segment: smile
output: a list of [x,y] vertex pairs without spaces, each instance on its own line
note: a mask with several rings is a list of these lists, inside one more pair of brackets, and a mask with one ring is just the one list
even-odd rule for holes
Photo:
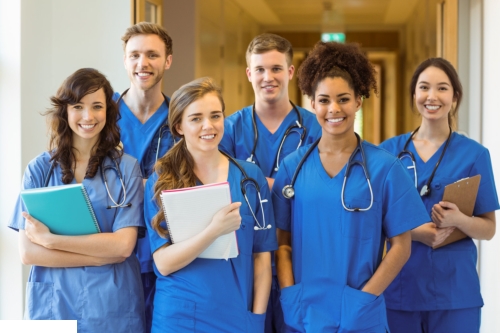
[[425,105],[425,108],[429,110],[434,111],[438,110],[441,106],[437,105]]
[[98,124],[79,124],[79,126],[86,130],[89,130],[95,127]]
[[345,120],[345,117],[341,118],[337,118],[327,119],[325,120],[329,123],[339,123]]

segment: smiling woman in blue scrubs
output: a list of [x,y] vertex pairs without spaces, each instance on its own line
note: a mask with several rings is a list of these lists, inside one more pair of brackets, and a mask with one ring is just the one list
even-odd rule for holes
[[[476,266],[477,262],[477,249],[472,239],[491,239],[495,233],[495,212],[499,207],[489,152],[485,147],[461,134],[452,131],[453,124],[463,93],[457,73],[449,62],[441,58],[431,58],[420,64],[413,75],[410,86],[411,104],[415,106],[422,118],[420,126],[414,131],[385,141],[380,146],[401,157],[404,164],[416,168],[416,174],[410,169],[411,177],[417,177],[415,183],[432,221],[412,230],[412,253],[408,262],[394,281],[385,292],[387,303],[389,324],[392,332],[416,333],[427,332],[438,332],[470,333],[479,332],[480,320],[480,309],[483,305]],[[478,175],[482,175],[472,218],[460,212],[454,204],[441,201],[445,186],[461,179]],[[469,237],[435,249],[431,247],[441,244],[456,227]],[[425,187],[431,190],[426,194]]]
[[[252,163],[241,161],[231,161],[217,149],[224,132],[224,105],[220,89],[211,78],[201,78],[183,86],[173,94],[170,106],[169,121],[173,135],[181,139],[155,166],[155,171],[146,183],[145,198],[145,215],[157,279],[152,332],[263,332],[266,309],[271,285],[271,267],[270,252],[277,248],[270,194],[266,179],[259,168]],[[232,203],[218,212],[207,227],[197,235],[184,241],[172,244],[164,224],[165,217],[159,196],[162,190],[182,188],[229,181]],[[196,258],[202,252],[220,236],[236,230],[239,252],[237,257],[229,260]],[[238,165],[260,186],[261,203],[255,187],[242,182],[244,176]],[[273,227],[259,229],[252,215],[252,210],[257,218],[261,216],[263,208],[266,224]],[[243,196],[241,186],[245,186],[248,203]]]
[[[49,111],[51,135],[51,151],[43,153],[30,162],[24,174],[22,189],[43,187],[48,179],[48,186],[82,183],[87,191],[102,233],[82,236],[53,235],[44,224],[26,213],[26,208],[19,196],[9,227],[19,231],[20,252],[23,263],[32,266],[26,290],[26,302],[25,319],[42,320],[78,320],[78,332],[145,332],[144,305],[139,264],[135,255],[131,255],[135,245],[139,228],[143,230],[143,186],[141,172],[137,161],[116,148],[120,141],[117,123],[118,109],[112,98],[113,90],[105,77],[95,69],[80,69],[66,79],[55,96],[51,98],[53,106]],[[126,206],[107,209],[114,204],[111,198],[120,204],[125,195],[123,188],[126,192]],[[106,174],[109,196],[102,175],[102,167],[107,168]],[[109,170],[118,167],[123,177],[123,187],[117,172]]]
[[[299,85],[303,93],[310,96],[318,121],[322,128],[322,136],[316,144],[301,149],[285,158],[274,183],[273,198],[278,235],[277,268],[280,285],[282,289],[281,301],[288,332],[386,332],[387,324],[383,292],[410,256],[410,231],[429,219],[409,177],[398,159],[385,151],[359,138],[354,131],[354,118],[364,99],[369,97],[371,89],[375,89],[374,69],[357,45],[318,42],[299,69]],[[384,241],[387,237],[392,247],[382,261]]]

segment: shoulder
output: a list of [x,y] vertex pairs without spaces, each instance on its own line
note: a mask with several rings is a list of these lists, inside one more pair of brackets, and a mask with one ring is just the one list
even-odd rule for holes
[[225,123],[228,124],[235,124],[242,121],[248,117],[250,117],[252,112],[252,106],[247,106],[235,112],[227,117],[226,116]]
[[113,101],[117,102],[121,95],[119,92],[115,92],[112,97]]
[[139,164],[137,159],[128,154],[124,153],[123,154],[120,158],[119,156],[119,161],[120,169],[124,171],[126,175],[130,175],[130,177],[141,177],[142,179],[142,176]]
[[411,135],[411,132],[409,132],[404,134],[396,136],[386,140],[378,146],[386,150],[395,155],[399,154],[400,151],[403,150],[404,146]]
[[254,178],[255,179],[260,183],[259,179],[264,179],[265,181],[265,177],[261,169],[255,164],[244,160],[236,159],[234,160],[240,165],[250,178]]
[[39,187],[43,185],[43,182],[50,169],[51,165],[51,155],[49,151],[44,152],[37,156],[29,162],[25,170],[24,177],[24,181],[30,183],[32,187]]

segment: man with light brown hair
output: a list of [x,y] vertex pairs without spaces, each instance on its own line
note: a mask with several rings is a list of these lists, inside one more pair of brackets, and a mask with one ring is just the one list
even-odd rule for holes
[[[267,178],[269,187],[272,188],[275,176],[283,159],[300,147],[311,143],[321,136],[321,129],[314,114],[296,105],[289,100],[288,85],[294,74],[295,69],[292,63],[293,57],[293,49],[289,41],[282,37],[274,34],[265,33],[255,37],[250,43],[247,49],[246,56],[247,63],[246,74],[253,87],[255,99],[254,104],[246,107],[226,118],[224,136],[220,144],[221,149],[235,158],[252,162],[259,166]],[[273,261],[273,277],[272,288],[266,318],[265,333],[284,332],[283,316],[279,298],[280,292]]]
[[[129,154],[138,159],[144,179],[149,177],[153,171],[153,166],[157,159],[161,157],[172,147],[174,142],[167,123],[169,100],[162,92],[162,82],[165,71],[170,68],[172,61],[172,40],[165,29],[161,25],[145,22],[141,22],[128,28],[122,38],[124,49],[124,65],[130,80],[130,87],[121,94],[115,93],[114,98],[119,107],[121,118],[118,122],[121,129],[121,136],[124,152]],[[147,332],[150,332],[151,328],[156,277],[153,268],[153,264],[148,235],[138,240],[136,251],[140,264],[146,308],[146,316]]]

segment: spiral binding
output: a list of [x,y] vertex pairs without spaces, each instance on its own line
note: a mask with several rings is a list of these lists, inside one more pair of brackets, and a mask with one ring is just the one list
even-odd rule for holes
[[162,202],[163,208],[165,219],[165,220],[167,227],[171,243],[174,244],[174,242],[173,235],[172,235],[168,221],[167,215],[165,207],[166,207],[164,201],[164,197],[160,195],[161,200]]
[[82,187],[82,192],[86,201],[89,211],[90,212],[95,226],[97,231],[100,233],[101,231],[92,205],[87,192],[84,186],[82,184],[81,189]]

